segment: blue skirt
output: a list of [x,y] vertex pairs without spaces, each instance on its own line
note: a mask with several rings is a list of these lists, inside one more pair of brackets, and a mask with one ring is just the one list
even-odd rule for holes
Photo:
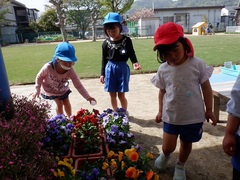
[[108,62],[105,68],[105,81],[104,90],[108,92],[128,92],[129,90],[130,71],[130,69],[127,63],[128,62],[120,62],[108,61]]

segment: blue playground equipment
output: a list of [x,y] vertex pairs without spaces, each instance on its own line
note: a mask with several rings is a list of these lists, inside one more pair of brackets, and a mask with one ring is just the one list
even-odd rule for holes
[[1,49],[1,45],[0,48],[0,112],[6,111],[5,110],[7,103],[11,103],[12,99],[10,89],[7,75],[4,62]]

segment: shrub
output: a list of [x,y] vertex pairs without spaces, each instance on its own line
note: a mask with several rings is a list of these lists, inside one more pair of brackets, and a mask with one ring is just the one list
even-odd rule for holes
[[[51,168],[55,166],[55,159],[53,155],[46,151],[42,149],[43,144],[41,140],[45,137],[46,127],[46,121],[49,117],[48,114],[49,108],[49,104],[38,103],[32,100],[28,100],[26,97],[22,96],[13,95],[12,100],[13,101],[14,113],[11,119],[7,120],[4,115],[7,112],[0,112],[0,177],[3,179],[27,179],[48,178],[52,176]],[[11,108],[6,108],[6,111],[11,111]]]
[[[55,34],[53,35],[43,35],[36,38],[36,41],[39,42],[53,42],[57,41],[58,42],[63,40],[63,38],[61,34]],[[73,35],[69,34],[67,34],[67,40],[69,41],[76,40],[76,39]]]

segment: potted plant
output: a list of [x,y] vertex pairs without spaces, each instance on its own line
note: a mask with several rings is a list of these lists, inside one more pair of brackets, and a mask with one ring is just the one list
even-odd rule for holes
[[82,180],[86,180],[86,179],[90,180],[94,180],[98,179],[105,180],[110,178],[111,176],[110,170],[108,165],[106,157],[102,156],[100,157],[95,157],[79,158],[75,161],[76,179]]
[[76,169],[74,169],[73,163],[73,159],[71,158],[64,158],[63,160],[58,158],[57,159],[58,162],[57,165],[53,170],[52,168],[53,178],[54,179],[75,179]]
[[123,151],[128,148],[130,148],[135,145],[135,139],[133,133],[130,132],[130,126],[128,117],[126,114],[126,110],[120,108],[115,111],[111,109],[104,110],[103,113],[98,116],[99,120],[102,124],[106,138],[106,142],[110,150],[113,150],[114,152]]
[[112,175],[116,180],[121,180],[123,179],[128,180],[132,179],[143,180],[153,180],[151,179],[158,180],[159,176],[153,170],[149,163],[154,158],[152,154],[150,153],[142,154],[135,149],[136,148],[132,148],[130,149],[126,149],[124,152],[120,151],[117,153],[113,152],[115,151],[111,151],[108,153],[109,163],[109,168],[111,169]]
[[72,117],[74,126],[73,134],[74,134],[73,156],[75,159],[80,157],[93,156],[99,156],[103,155],[103,148],[102,146],[103,142],[101,129],[98,120],[97,116],[99,113],[96,109],[91,112],[86,109],[80,109],[75,116]]
[[44,148],[55,155],[56,156],[61,156],[70,157],[71,153],[72,135],[73,127],[74,129],[73,122],[67,118],[64,114],[60,114],[47,120],[46,136],[43,139]]

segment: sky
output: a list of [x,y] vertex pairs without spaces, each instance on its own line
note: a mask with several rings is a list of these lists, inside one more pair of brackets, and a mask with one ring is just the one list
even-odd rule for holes
[[45,8],[45,6],[43,5],[48,4],[49,1],[47,0],[16,0],[19,2],[25,5],[26,5],[27,8],[35,8],[39,10],[40,12],[44,12]]

